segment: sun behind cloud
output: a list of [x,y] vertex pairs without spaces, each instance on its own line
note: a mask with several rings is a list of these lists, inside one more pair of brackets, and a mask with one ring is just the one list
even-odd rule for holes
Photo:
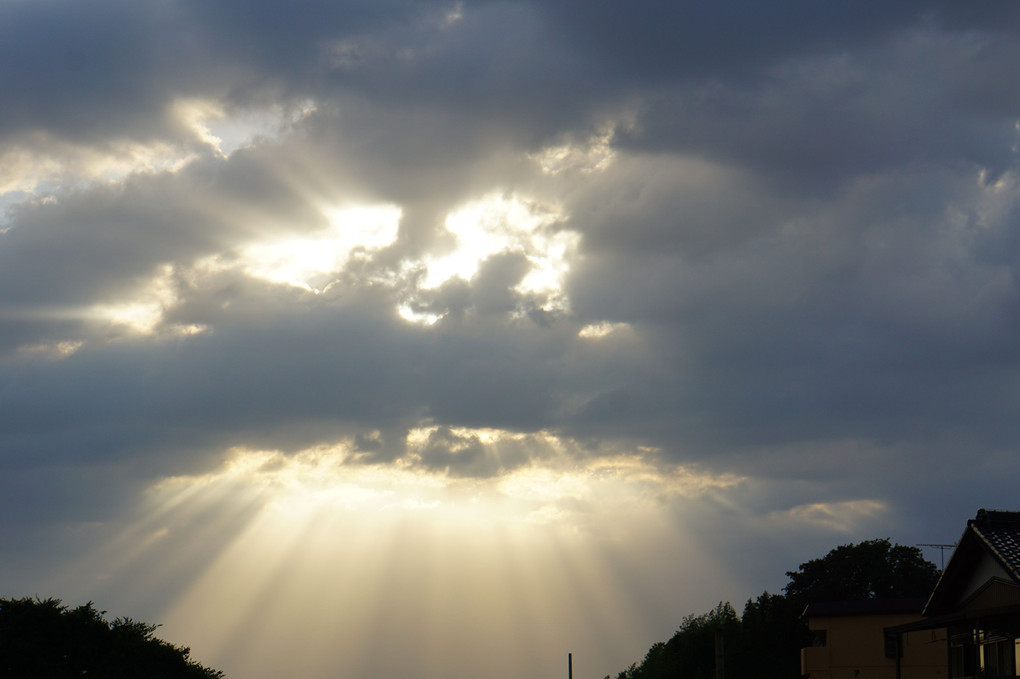
[[398,235],[401,209],[393,205],[359,205],[325,209],[324,215],[329,224],[327,228],[309,235],[291,236],[255,242],[244,247],[241,252],[241,266],[251,276],[273,282],[286,284],[316,292],[322,291],[351,258],[376,251],[393,243]]
[[539,308],[546,310],[565,310],[569,305],[562,285],[579,242],[579,234],[559,227],[567,218],[560,207],[512,194],[495,192],[468,203],[450,212],[444,222],[444,229],[452,243],[446,251],[427,253],[417,265],[423,273],[416,293],[400,307],[400,314],[408,320],[433,323],[444,314],[442,310],[428,309],[421,298],[452,280],[472,281],[485,261],[497,255],[509,255],[522,257],[526,270],[512,291],[536,299]]

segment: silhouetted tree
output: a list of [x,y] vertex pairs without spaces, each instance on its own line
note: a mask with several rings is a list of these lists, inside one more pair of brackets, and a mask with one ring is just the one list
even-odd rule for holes
[[120,617],[109,623],[104,618],[105,611],[98,611],[91,602],[74,608],[65,607],[58,599],[19,599],[0,599],[0,675],[8,677],[70,678],[95,677],[102,679],[223,679],[223,672],[207,668],[190,659],[190,649],[174,645],[153,636],[157,626]]
[[790,581],[784,589],[787,596],[803,605],[815,601],[832,601],[926,597],[933,589],[939,577],[939,571],[934,564],[925,560],[919,548],[892,544],[889,539],[876,539],[855,544],[848,544],[833,549],[825,556],[801,564],[797,571],[787,572]]
[[680,677],[687,679],[713,679],[715,672],[715,636],[717,630],[721,630],[727,639],[735,639],[739,637],[740,620],[732,606],[726,602],[720,602],[713,610],[701,615],[689,615],[684,617],[676,633],[668,642],[658,642],[651,647],[641,664],[632,666],[618,675],[616,679],[673,679]]
[[800,676],[800,649],[808,643],[809,637],[807,628],[800,616],[803,608],[783,595],[764,592],[754,600],[749,599],[745,605],[740,624],[739,637],[735,642],[728,642],[732,652],[727,664],[728,676],[741,677],[755,677],[759,679],[786,679]]

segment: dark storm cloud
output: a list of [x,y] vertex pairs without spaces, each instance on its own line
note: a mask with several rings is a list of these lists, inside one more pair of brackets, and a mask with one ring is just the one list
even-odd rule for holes
[[[413,424],[423,415],[461,426],[491,426],[530,431],[546,426],[552,402],[551,385],[556,384],[556,354],[562,351],[563,332],[540,327],[525,319],[511,327],[492,321],[472,321],[439,330],[417,328],[397,318],[389,307],[393,301],[367,293],[354,300],[309,304],[306,292],[272,298],[264,292],[251,300],[259,315],[246,318],[243,299],[233,298],[232,311],[212,321],[216,331],[190,338],[159,341],[126,340],[93,350],[81,350],[62,360],[10,368],[4,390],[4,449],[8,460],[28,464],[131,456],[155,441],[161,449],[234,439],[255,447],[274,437],[272,432],[291,423],[309,424],[309,434],[291,433],[290,450],[314,444],[324,430],[331,435]],[[334,423],[336,427],[316,428],[316,423]]]
[[[148,40],[159,35],[160,16],[129,3],[98,3],[87,7],[76,3],[6,3],[1,9],[0,40],[3,60],[8,64],[0,80],[9,102],[0,118],[0,135],[37,130],[59,135],[100,137],[113,134],[124,125],[144,125],[147,119],[162,116],[163,79],[149,79],[158,66],[156,49]],[[124,112],[115,118],[109,114],[119,108]],[[138,30],[124,30],[133,24]]]
[[536,136],[587,120],[585,108],[605,106],[626,95],[693,79],[719,82],[737,73],[761,73],[796,58],[841,53],[926,24],[958,34],[980,28],[1002,40],[1017,11],[1006,3],[985,3],[979,10],[950,3],[900,3],[871,10],[857,3],[818,4],[803,2],[763,5],[735,2],[666,7],[659,3],[597,4],[431,3],[394,2],[329,3],[312,0],[285,6],[271,3],[173,3],[150,9],[111,0],[87,6],[65,2],[7,3],[3,10],[3,57],[18,68],[6,69],[0,84],[10,102],[0,119],[0,137],[35,131],[93,143],[112,138],[181,137],[167,111],[174,98],[211,96],[239,105],[274,99],[326,98],[349,88],[394,106],[411,101],[453,109],[467,109]]
[[1016,46],[1009,36],[945,32],[923,26],[852,54],[832,53],[771,66],[763,77],[753,83],[733,82],[689,85],[653,98],[625,143],[654,151],[670,148],[750,167],[791,190],[805,192],[866,173],[880,172],[905,163],[972,163],[998,174],[1013,165],[1016,132],[1012,125],[1020,100],[1000,83],[1016,78]]
[[543,4],[561,32],[603,65],[622,74],[639,73],[653,83],[684,77],[743,77],[775,62],[825,52],[842,52],[865,46],[890,34],[928,22],[962,31],[978,28],[1009,33],[1003,28],[1018,19],[1017,9],[1008,3],[992,3],[981,8],[949,2],[903,2],[891,7],[879,2],[835,2],[822,5],[805,0],[794,0],[765,4],[736,0],[713,3],[687,3],[678,7],[645,0],[624,5],[608,1],[591,3],[570,0]]
[[[671,252],[654,242],[631,253],[612,246],[587,258],[573,278],[572,298],[580,315],[638,323],[664,347],[673,344],[676,358],[674,378],[637,410],[647,415],[654,403],[665,404],[663,415],[673,410],[681,427],[664,426],[662,444],[679,446],[685,456],[691,443],[709,448],[860,437],[887,443],[910,440],[949,449],[968,432],[992,447],[1007,445],[1017,432],[1008,413],[1016,406],[1014,373],[1016,326],[1010,319],[1018,301],[1011,265],[987,257],[989,242],[1011,243],[1016,227],[1011,208],[991,222],[981,217],[983,200],[994,200],[994,191],[980,185],[974,168],[970,172],[922,171],[871,178],[825,206],[772,206],[716,247],[704,248],[705,220],[721,217],[720,229],[728,229],[732,205],[706,215],[698,207],[714,200],[711,194],[694,201],[692,221],[669,210],[638,218],[638,223],[671,225],[676,246],[691,238],[694,246]],[[971,205],[971,214],[954,214],[950,206]],[[735,185],[721,181],[716,193],[729,194]],[[600,191],[595,200],[613,204],[613,197]]]
[[[1,9],[0,54],[17,68],[4,69],[0,84],[9,103],[0,114],[0,140],[37,147],[48,137],[100,147],[115,140],[187,142],[188,134],[172,106],[179,100],[213,98],[232,109],[313,98],[324,102],[344,92],[359,92],[392,107],[412,102],[454,110],[470,110],[513,125],[521,135],[530,125],[539,133],[549,128],[542,116],[554,116],[557,109],[576,110],[562,87],[569,80],[582,84],[587,74],[555,51],[554,36],[546,35],[534,11],[506,4],[472,6],[463,22],[447,20],[458,4],[395,2],[351,3],[304,2],[286,6],[269,3],[170,3],[153,9],[111,0],[87,6],[66,2],[8,3]],[[545,82],[536,98],[536,78]]]

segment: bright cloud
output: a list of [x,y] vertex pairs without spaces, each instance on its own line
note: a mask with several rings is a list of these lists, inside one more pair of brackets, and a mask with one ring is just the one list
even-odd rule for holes
[[493,194],[453,211],[445,220],[445,228],[455,239],[451,252],[427,257],[424,262],[427,272],[423,283],[425,287],[434,288],[456,276],[468,280],[476,273],[481,262],[492,255],[504,252],[521,252],[527,257],[533,268],[521,285],[524,290],[547,291],[556,287],[569,245],[576,242],[576,234],[549,233],[547,228],[561,220],[563,215],[550,207],[530,203],[518,197]]
[[885,502],[869,499],[863,499],[839,502],[823,503],[813,503],[794,507],[784,512],[785,518],[819,527],[846,533],[852,533],[858,530],[861,523],[870,523],[887,512],[888,508]]
[[329,275],[338,273],[351,258],[372,253],[392,244],[397,237],[401,215],[400,208],[390,205],[377,206],[359,206],[327,209],[324,215],[329,224],[327,228],[310,236],[288,237],[254,243],[244,247],[241,253],[241,265],[249,275],[273,282],[282,283],[320,292],[334,279]]
[[[424,256],[419,264],[424,274],[420,280],[418,293],[401,306],[400,313],[409,320],[433,323],[443,315],[442,311],[424,311],[415,308],[421,293],[435,290],[455,279],[470,281],[478,274],[484,262],[497,255],[515,255],[523,258],[526,270],[512,288],[518,294],[536,296],[540,308],[562,310],[570,306],[562,287],[579,243],[579,233],[561,228],[566,215],[555,206],[525,199],[516,195],[493,193],[463,206],[448,214],[444,223],[445,231],[436,252]],[[415,265],[409,265],[408,272],[416,271]]]

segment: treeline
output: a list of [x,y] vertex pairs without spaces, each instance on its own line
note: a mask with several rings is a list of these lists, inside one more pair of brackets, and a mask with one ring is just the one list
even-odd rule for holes
[[105,612],[97,610],[91,602],[72,608],[65,606],[58,599],[0,599],[0,676],[54,679],[93,677],[107,679],[223,679],[223,672],[202,666],[190,658],[190,649],[169,643],[154,636],[158,626],[121,617],[109,622],[104,618]]
[[667,641],[654,644],[642,660],[616,675],[616,679],[714,679],[716,664],[716,636],[721,635],[724,668],[727,676],[753,676],[759,679],[800,679],[800,649],[809,643],[810,637],[801,613],[810,602],[925,597],[934,588],[939,576],[938,567],[925,560],[919,548],[894,544],[887,538],[836,547],[825,556],[801,564],[797,570],[786,573],[789,581],[781,594],[764,593],[746,602],[740,616],[729,602],[722,602],[708,613],[684,616],[676,633]]

